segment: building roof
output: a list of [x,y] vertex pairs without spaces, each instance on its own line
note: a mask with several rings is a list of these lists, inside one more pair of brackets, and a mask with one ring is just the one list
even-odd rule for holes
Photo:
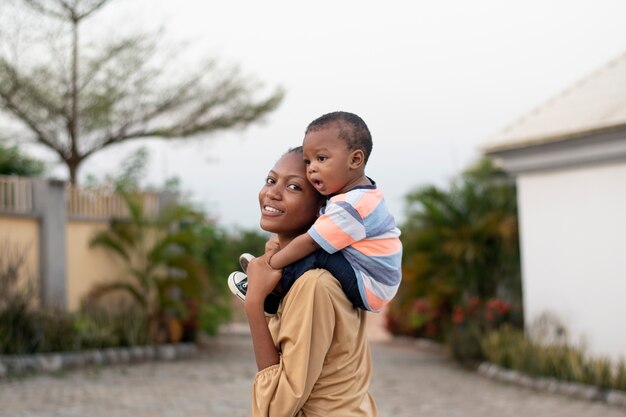
[[601,132],[626,129],[626,52],[607,64],[514,122],[483,144],[482,150],[487,153],[523,148],[535,145],[566,140]]

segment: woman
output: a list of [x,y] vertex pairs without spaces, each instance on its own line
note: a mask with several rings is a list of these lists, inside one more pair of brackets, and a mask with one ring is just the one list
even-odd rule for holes
[[261,213],[260,228],[273,233],[276,237],[267,244],[265,255],[251,261],[247,268],[248,286],[244,307],[249,323],[258,370],[253,383],[252,412],[253,417],[321,416],[325,417],[340,416],[378,417],[376,405],[369,392],[372,367],[366,332],[366,312],[353,307],[343,292],[337,280],[326,270],[317,269],[308,271],[299,278],[283,298],[277,314],[268,321],[264,312],[264,300],[277,284],[281,275],[266,263],[274,252],[308,229],[316,217],[323,199],[306,179],[301,146],[289,151],[276,162],[259,194]]

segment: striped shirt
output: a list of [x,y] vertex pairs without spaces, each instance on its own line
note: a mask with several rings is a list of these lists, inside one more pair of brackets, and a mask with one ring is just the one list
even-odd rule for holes
[[340,250],[346,259],[352,266],[358,281],[359,290],[365,306],[370,311],[378,312],[395,296],[401,280],[401,268],[402,246],[399,237],[401,232],[396,226],[395,221],[386,204],[382,193],[372,180],[373,185],[355,187],[346,193],[332,196],[321,210],[319,217],[308,231],[310,235],[320,247],[329,253],[334,253]]

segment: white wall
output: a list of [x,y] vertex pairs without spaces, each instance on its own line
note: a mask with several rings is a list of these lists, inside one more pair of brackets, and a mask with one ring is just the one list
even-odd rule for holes
[[525,317],[527,325],[543,312],[549,311],[557,314],[568,330],[573,343],[586,343],[589,353],[595,355],[607,355],[616,361],[621,357],[626,358],[626,162],[564,169],[558,171],[521,174],[517,178],[520,224]]

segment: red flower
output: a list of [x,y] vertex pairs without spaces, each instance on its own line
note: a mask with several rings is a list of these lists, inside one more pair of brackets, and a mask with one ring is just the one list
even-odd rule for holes
[[414,302],[413,307],[414,309],[417,313],[424,314],[428,313],[430,309],[430,305],[429,303],[426,299],[422,298],[419,298]]
[[492,310],[502,315],[508,313],[511,309],[511,305],[506,302],[500,299],[492,299],[487,302],[487,309]]
[[461,306],[456,306],[454,309],[452,320],[454,324],[461,324],[465,321],[463,320],[465,319],[463,310]]
[[485,319],[490,322],[494,320],[495,316],[493,312],[489,310],[486,310],[485,313]]
[[472,314],[477,311],[480,306],[480,299],[476,296],[472,296],[468,301],[467,305],[467,309],[469,314]]

